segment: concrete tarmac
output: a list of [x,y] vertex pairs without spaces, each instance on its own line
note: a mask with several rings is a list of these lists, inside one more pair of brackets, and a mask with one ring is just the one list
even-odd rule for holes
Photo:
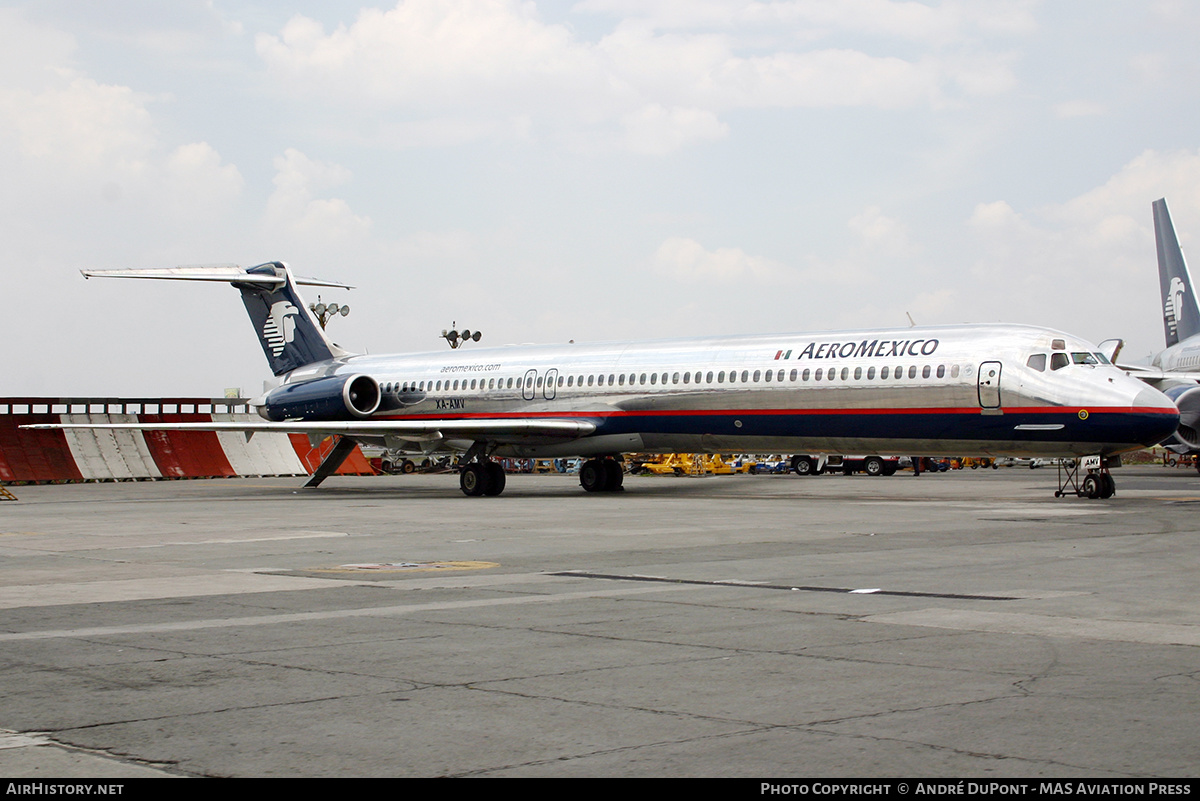
[[1200,476],[1189,470],[1142,466],[1115,471],[1118,494],[1108,501],[1053,497],[1055,471],[1014,468],[881,478],[829,476],[628,477],[622,493],[587,495],[570,476],[511,476],[500,498],[463,498],[454,476],[336,477],[317,490],[301,490],[297,478],[14,486],[19,502],[0,502],[0,775],[9,777],[282,776],[1157,777],[1197,775],[1200,765],[1200,612],[1195,591],[1200,565]]

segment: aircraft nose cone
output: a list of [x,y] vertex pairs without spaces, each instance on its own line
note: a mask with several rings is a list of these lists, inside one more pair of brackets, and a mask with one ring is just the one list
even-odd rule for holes
[[1140,421],[1137,440],[1148,446],[1158,444],[1174,433],[1179,423],[1179,411],[1174,402],[1164,394],[1150,387],[1145,387],[1138,392],[1131,405],[1131,411]]

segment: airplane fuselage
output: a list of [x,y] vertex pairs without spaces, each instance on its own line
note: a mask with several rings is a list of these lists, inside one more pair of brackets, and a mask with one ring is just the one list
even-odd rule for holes
[[[1155,443],[1174,431],[1178,411],[1164,396],[1095,356],[1097,347],[1059,331],[1018,325],[963,325],[942,327],[539,346],[513,346],[389,356],[347,356],[310,364],[290,372],[259,412],[273,420],[329,419],[328,406],[272,408],[271,398],[284,389],[335,376],[364,376],[378,389],[378,403],[366,413],[341,410],[338,419],[461,421],[484,419],[586,420],[595,425],[594,433],[580,438],[512,437],[496,442],[492,454],[531,457],[586,456],[638,451],[677,452],[794,452],[1066,456],[1115,453]],[[445,437],[355,437],[416,450],[444,447],[466,450],[472,442]]]

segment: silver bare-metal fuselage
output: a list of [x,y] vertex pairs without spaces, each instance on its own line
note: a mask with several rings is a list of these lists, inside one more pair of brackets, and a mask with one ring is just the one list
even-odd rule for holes
[[[1170,399],[1107,363],[1080,363],[1082,354],[1095,355],[1096,346],[1055,330],[1015,325],[966,325],[928,328],[744,336],[583,345],[517,346],[390,356],[349,356],[308,365],[285,376],[286,385],[328,376],[364,375],[379,386],[380,404],[369,416],[371,421],[580,420],[596,425],[594,433],[575,439],[556,437],[496,437],[494,455],[537,457],[581,456],[639,451],[676,452],[807,452],[936,455],[1027,455],[1066,456],[1116,453],[1156,443],[1173,432],[1179,416]],[[440,437],[354,436],[360,440],[417,450],[466,449],[473,443],[447,435]],[[1067,353],[1067,366],[1049,367],[1055,353]],[[1039,353],[1049,357],[1041,370],[1029,363]]]

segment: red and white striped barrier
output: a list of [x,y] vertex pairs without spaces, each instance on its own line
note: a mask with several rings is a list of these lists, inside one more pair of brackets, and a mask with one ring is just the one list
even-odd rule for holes
[[[198,399],[192,398],[118,399],[0,398],[0,483],[250,476],[310,475],[333,445],[332,438],[313,446],[305,436],[258,432],[250,438],[235,432],[102,430],[73,429],[55,430],[25,430],[19,426],[43,423],[199,422],[261,421],[242,399]],[[356,449],[336,474],[369,475],[374,472],[360,450]]]

